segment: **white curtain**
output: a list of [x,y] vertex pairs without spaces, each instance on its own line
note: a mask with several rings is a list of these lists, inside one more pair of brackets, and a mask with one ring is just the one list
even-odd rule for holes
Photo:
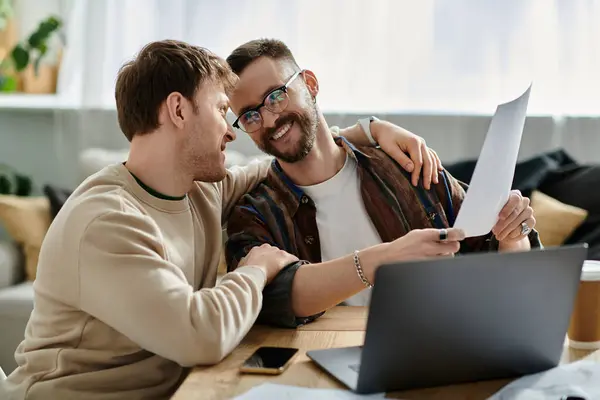
[[515,97],[531,81],[535,82],[529,109],[533,113],[557,115],[598,114],[600,82],[596,77],[600,67],[600,2],[592,0],[287,0],[102,0],[79,0],[74,2],[69,25],[68,48],[60,83],[61,92],[77,96],[85,107],[104,108],[113,106],[115,76],[120,65],[132,56],[148,41],[167,38],[180,39],[209,48],[224,57],[239,44],[257,37],[275,37],[284,40],[292,49],[302,67],[312,69],[320,79],[322,90],[320,104],[325,110],[343,112],[456,112],[489,113],[497,103]]
[[[72,171],[71,161],[81,150],[92,147],[119,149],[127,144],[116,123],[114,112],[114,84],[118,68],[150,41],[168,38],[182,40],[206,47],[225,57],[237,46],[251,39],[262,37],[279,38],[289,45],[301,66],[314,71],[320,81],[319,103],[330,124],[352,125],[358,116],[377,115],[407,128],[424,137],[446,162],[477,157],[491,116],[497,104],[515,98],[533,81],[533,87],[521,150],[521,158],[562,147],[581,162],[600,162],[600,78],[600,0],[218,0],[61,0],[70,7],[67,22],[67,44],[59,79],[59,94],[80,108],[75,111],[56,111],[55,128],[56,145],[66,175]],[[229,147],[248,155],[257,154],[257,150],[244,134]]]

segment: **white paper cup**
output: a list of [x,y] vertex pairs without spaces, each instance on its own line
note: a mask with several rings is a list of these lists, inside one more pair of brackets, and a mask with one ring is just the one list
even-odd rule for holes
[[570,347],[577,349],[588,350],[600,349],[600,261],[586,260],[584,263],[581,276],[581,281],[568,332],[569,342]]

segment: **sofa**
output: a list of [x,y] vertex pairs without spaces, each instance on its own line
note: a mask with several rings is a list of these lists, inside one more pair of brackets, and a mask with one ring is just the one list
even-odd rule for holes
[[33,307],[33,293],[32,282],[23,281],[23,258],[17,246],[13,243],[5,241],[0,243],[0,362],[0,366],[7,374],[15,368],[14,352],[23,337],[24,330]]

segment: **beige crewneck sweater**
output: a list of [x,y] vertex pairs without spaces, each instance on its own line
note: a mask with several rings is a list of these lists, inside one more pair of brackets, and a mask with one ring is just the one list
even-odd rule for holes
[[251,327],[260,311],[266,276],[260,268],[247,266],[230,273],[215,287],[217,271],[222,245],[222,222],[237,200],[267,174],[269,163],[265,161],[229,171],[226,179],[218,183],[198,183],[183,200],[164,200],[153,196],[143,189],[122,164],[109,166],[83,182],[66,202],[47,233],[40,254],[35,290],[35,306],[26,329],[25,338],[16,351],[17,368],[0,386],[0,399],[167,399],[176,389],[184,375],[184,367],[217,363],[235,347]]

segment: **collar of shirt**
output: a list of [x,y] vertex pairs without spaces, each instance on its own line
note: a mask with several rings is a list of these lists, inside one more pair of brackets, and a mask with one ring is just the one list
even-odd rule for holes
[[[288,210],[290,215],[294,216],[301,204],[306,204],[314,207],[314,203],[310,197],[299,187],[293,183],[289,177],[285,173],[276,159],[273,159],[270,173],[269,174],[273,184],[282,192],[284,200],[283,204]],[[363,167],[363,163],[371,157],[361,151],[341,135],[334,138],[336,144],[344,149],[349,156],[356,160],[359,168]]]

